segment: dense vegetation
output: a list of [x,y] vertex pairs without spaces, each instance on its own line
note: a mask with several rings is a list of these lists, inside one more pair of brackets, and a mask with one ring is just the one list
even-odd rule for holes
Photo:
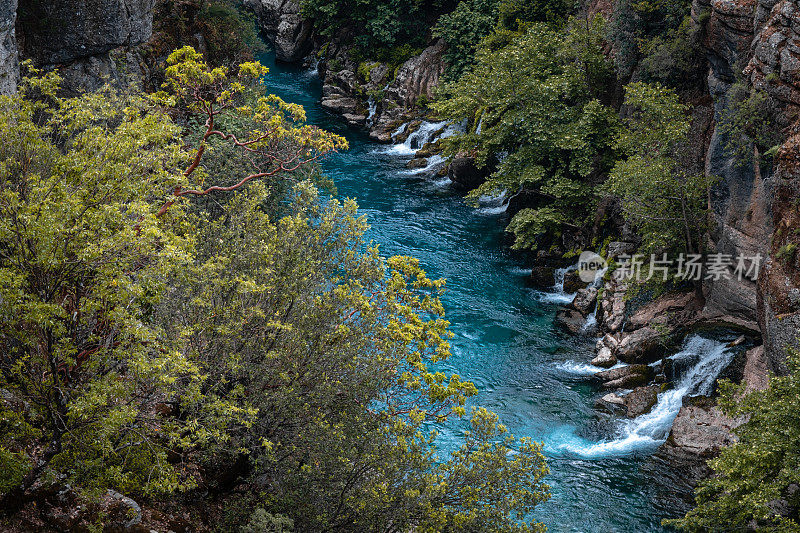
[[346,149],[345,139],[305,124],[303,108],[262,94],[260,80],[267,70],[255,63],[244,63],[237,72],[209,67],[192,48],[184,48],[169,56],[165,89],[153,95],[122,95],[109,88],[69,100],[58,96],[59,76],[32,71],[17,95],[0,97],[0,365],[0,495],[5,513],[22,508],[45,487],[73,486],[89,501],[112,488],[145,502],[184,497],[189,506],[210,494],[219,510],[209,527],[225,531],[368,531],[542,531],[529,512],[549,495],[541,479],[547,471],[538,443],[511,438],[494,414],[475,408],[462,448],[447,458],[435,455],[435,426],[450,417],[465,415],[464,401],[476,391],[472,384],[437,370],[437,363],[449,357],[448,330],[439,298],[444,282],[430,279],[412,257],[383,258],[363,237],[366,226],[353,201],[323,201],[311,181],[318,175],[314,162],[331,151]]
[[728,382],[723,384],[724,391],[720,404],[728,415],[748,417],[748,422],[735,430],[738,440],[735,444],[723,449],[719,457],[709,462],[716,474],[700,484],[697,493],[697,507],[680,520],[667,521],[671,525],[683,531],[745,531],[752,530],[782,532],[791,532],[800,530],[800,522],[795,512],[800,502],[800,434],[800,354],[793,352],[788,360],[789,374],[782,377],[772,377],[768,389],[744,394],[743,389]]

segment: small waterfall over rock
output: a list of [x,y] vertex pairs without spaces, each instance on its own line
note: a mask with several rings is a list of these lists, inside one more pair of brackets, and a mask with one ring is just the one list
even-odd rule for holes
[[569,432],[563,432],[550,439],[552,448],[591,458],[625,454],[647,448],[651,449],[663,443],[669,434],[672,424],[682,405],[685,396],[710,395],[717,378],[732,360],[733,354],[724,343],[697,335],[693,335],[686,340],[681,351],[670,357],[674,361],[688,364],[687,370],[675,383],[672,389],[662,392],[658,396],[658,402],[650,412],[622,423],[618,429],[618,439],[592,443]]
[[554,270],[554,284],[551,292],[543,293],[540,296],[540,301],[550,303],[567,304],[571,303],[575,296],[575,293],[569,294],[564,292],[564,286],[566,274],[569,272],[577,270],[578,265],[577,263],[563,268],[558,268]]
[[368,115],[366,120],[366,124],[369,128],[373,125],[375,116],[377,111],[377,103],[373,96],[369,96],[368,101]]

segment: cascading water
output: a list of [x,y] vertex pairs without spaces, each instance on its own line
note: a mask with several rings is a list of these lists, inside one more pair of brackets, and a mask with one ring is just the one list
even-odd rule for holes
[[724,343],[695,335],[686,340],[681,351],[669,358],[676,362],[693,363],[671,389],[659,394],[657,404],[650,412],[623,423],[618,429],[618,439],[592,443],[578,437],[569,431],[557,433],[550,441],[550,447],[555,451],[565,451],[587,458],[595,458],[626,454],[643,449],[652,449],[664,442],[681,407],[683,398],[687,396],[709,395],[720,372],[731,362],[733,355]]
[[377,103],[373,97],[374,96],[369,96],[368,101],[368,115],[366,120],[366,124],[369,128],[373,125],[375,116],[377,111]]
[[[593,330],[597,324],[597,315],[599,307],[599,300],[595,305],[593,312],[587,316],[586,321],[582,327],[582,332],[587,333]],[[589,287],[597,289],[602,285],[603,278],[608,269],[607,267],[597,271],[593,280],[589,285]]]
[[[520,268],[519,258],[502,247],[503,227],[495,218],[468,207],[461,194],[453,193],[425,175],[410,176],[406,164],[411,153],[394,152],[388,147],[371,141],[367,135],[348,126],[341,118],[321,107],[322,81],[306,70],[274,61],[274,55],[263,55],[259,59],[272,70],[265,80],[268,92],[305,106],[309,122],[347,137],[351,148],[321,162],[325,173],[335,181],[339,196],[358,198],[361,213],[369,216],[369,238],[381,245],[381,254],[417,256],[431,276],[446,278],[448,289],[442,297],[454,336],[451,347],[453,356],[441,365],[444,370],[454,372],[475,383],[479,392],[474,402],[495,411],[513,434],[545,442],[550,474],[546,480],[551,487],[552,498],[535,509],[534,516],[555,533],[626,531],[665,533],[660,520],[681,514],[672,503],[661,505],[659,478],[641,468],[648,453],[599,455],[589,460],[558,448],[568,440],[587,447],[608,435],[597,426],[597,414],[593,407],[598,392],[585,378],[600,369],[573,361],[588,361],[592,350],[586,338],[566,336],[552,327],[556,305],[570,301],[563,294],[553,302],[543,301],[541,292],[527,287],[531,269]],[[465,422],[455,420],[441,426],[439,440],[442,457],[460,446]],[[395,130],[395,143],[408,131],[408,124]],[[577,441],[575,434],[592,435]],[[556,428],[570,428],[559,435]]]
[[579,267],[577,263],[567,267],[555,269],[554,274],[554,284],[552,292],[544,293],[540,293],[540,300],[547,303],[568,304],[572,302],[575,296],[575,293],[569,294],[564,291],[564,284],[567,273],[575,270]]

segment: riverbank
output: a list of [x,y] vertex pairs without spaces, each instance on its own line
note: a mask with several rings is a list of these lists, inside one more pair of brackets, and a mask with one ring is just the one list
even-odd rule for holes
[[[274,63],[271,55],[261,58],[272,70],[267,82],[270,90],[305,106],[311,122],[347,135],[352,149],[325,161],[324,170],[335,181],[340,197],[356,197],[372,228],[369,235],[381,245],[382,254],[409,254],[418,257],[431,276],[448,278],[448,289],[443,299],[454,333],[453,356],[446,367],[479,386],[479,402],[500,413],[502,420],[514,433],[545,442],[551,473],[552,500],[540,506],[538,518],[548,524],[551,531],[605,531],[614,530],[661,531],[660,518],[677,516],[688,508],[690,487],[684,483],[682,491],[670,466],[654,454],[666,436],[663,425],[657,439],[607,453],[596,452],[602,447],[625,438],[620,433],[627,421],[595,409],[595,402],[607,393],[592,374],[600,370],[587,365],[594,356],[595,337],[563,333],[552,323],[559,306],[572,300],[568,293],[530,288],[530,271],[521,267],[521,258],[503,247],[504,214],[492,204],[474,211],[444,177],[405,168],[412,155],[397,147],[378,144],[319,105],[322,83],[309,69]],[[464,428],[460,423],[447,428],[444,441],[452,443]]]

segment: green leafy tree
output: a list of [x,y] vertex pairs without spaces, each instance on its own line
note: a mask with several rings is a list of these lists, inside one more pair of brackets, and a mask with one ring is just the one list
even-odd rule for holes
[[485,194],[514,193],[523,192],[535,198],[531,206],[516,214],[508,228],[516,237],[515,248],[534,248],[566,231],[578,232],[590,216],[595,196],[591,180],[613,164],[613,136],[618,123],[614,111],[601,103],[601,89],[613,71],[602,50],[603,21],[600,16],[590,20],[573,18],[563,31],[555,30],[544,24],[536,24],[512,39],[511,44],[495,50],[486,43],[479,49],[475,68],[457,82],[445,85],[434,108],[446,118],[456,121],[468,120],[469,131],[448,141],[450,153],[463,152],[475,154],[479,165],[490,165],[497,160],[496,170],[486,183],[470,194],[473,199]]
[[697,507],[680,519],[664,521],[666,524],[684,531],[740,531],[753,530],[779,532],[794,532],[800,529],[797,511],[800,506],[800,468],[800,354],[793,352],[788,359],[789,373],[785,376],[771,376],[767,390],[744,394],[741,386],[735,386],[728,382],[721,382],[720,405],[729,416],[748,418],[746,423],[733,430],[739,440],[722,450],[719,457],[708,462],[716,474],[702,482],[696,491]]
[[489,34],[495,26],[497,19],[497,0],[468,0],[460,2],[453,11],[441,16],[433,30],[435,35],[444,39],[447,44],[445,58],[447,65],[447,75],[455,80],[472,65],[475,59],[475,52],[480,40]]
[[696,253],[701,251],[701,237],[706,229],[707,213],[707,191],[711,181],[703,173],[691,174],[679,155],[684,152],[690,127],[687,107],[680,103],[676,93],[658,84],[632,83],[626,87],[625,104],[630,107],[631,115],[617,138],[617,149],[627,157],[617,162],[610,174],[607,190],[621,197],[626,220],[638,231],[643,240],[640,251],[646,254],[669,251]]
[[[208,67],[194,50],[185,47],[170,56],[165,89],[152,97],[120,96],[109,88],[75,99],[59,99],[57,74],[25,79],[18,95],[0,97],[0,355],[0,494],[6,514],[23,504],[34,484],[70,484],[90,494],[112,488],[145,498],[203,486],[226,498],[235,484],[257,511],[227,524],[235,529],[383,531],[543,531],[530,514],[549,494],[541,479],[548,472],[539,444],[511,437],[491,412],[475,410],[463,446],[449,457],[437,457],[435,426],[465,413],[465,401],[476,393],[474,385],[439,369],[449,355],[449,330],[439,298],[445,282],[429,279],[416,260],[406,257],[381,258],[376,247],[365,241],[366,223],[352,200],[322,199],[303,171],[326,153],[347,146],[342,138],[303,124],[304,111],[273,96],[255,95],[265,70],[257,64],[243,64],[236,75]],[[218,159],[235,153],[243,159],[226,167]],[[292,183],[279,189],[276,203],[276,179]]]
[[[3,111],[0,180],[0,312],[4,318],[0,330],[2,388],[28,408],[21,415],[8,406],[2,410],[4,422],[13,421],[14,431],[6,432],[5,450],[15,457],[14,483],[7,483],[6,500],[18,504],[26,490],[45,476],[67,476],[88,489],[114,487],[124,491],[150,494],[190,487],[194,481],[166,458],[214,440],[224,440],[228,423],[243,423],[249,414],[223,399],[208,402],[197,389],[205,376],[190,354],[177,353],[153,314],[172,272],[186,267],[194,245],[191,228],[185,225],[183,198],[235,190],[250,181],[289,172],[344,144],[344,139],[301,124],[303,111],[272,96],[259,98],[253,106],[239,103],[248,85],[258,85],[265,69],[256,64],[244,64],[236,78],[230,79],[225,68],[209,69],[190,47],[173,54],[167,74],[172,91],[149,98],[118,95],[110,88],[75,99],[58,98],[59,77],[55,74],[25,79],[18,95],[2,97]],[[233,184],[202,187],[207,176],[200,165],[211,138],[223,139],[247,155],[250,173],[235,177]],[[167,115],[176,111],[205,117],[202,141],[197,147],[184,147],[182,132]],[[199,403],[197,419],[163,418],[156,414],[158,405]],[[239,135],[217,129],[221,116],[248,121],[252,128]]]

